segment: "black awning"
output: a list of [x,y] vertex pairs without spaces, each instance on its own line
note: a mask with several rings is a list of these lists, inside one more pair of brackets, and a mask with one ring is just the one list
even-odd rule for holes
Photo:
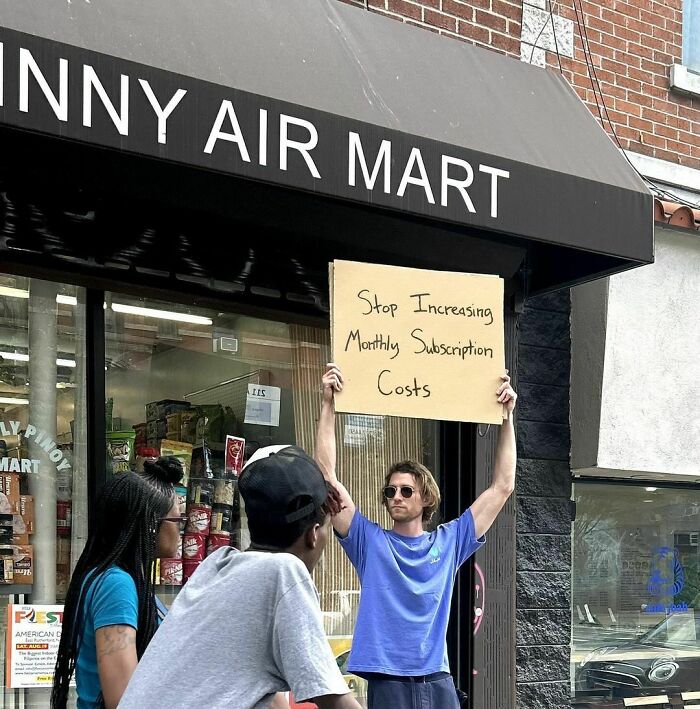
[[449,223],[529,242],[551,270],[564,258],[560,277],[552,272],[534,279],[544,288],[653,261],[652,196],[562,76],[331,0],[198,0],[195,13],[191,0],[48,3],[42,0],[0,0],[0,123],[79,141]]

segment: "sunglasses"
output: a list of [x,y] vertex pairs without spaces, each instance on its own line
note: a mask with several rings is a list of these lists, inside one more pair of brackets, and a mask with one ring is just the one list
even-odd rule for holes
[[411,497],[415,491],[413,487],[404,485],[405,486],[399,486],[389,485],[383,488],[383,492],[385,499],[393,499],[399,490],[402,498],[407,499]]
[[187,517],[183,515],[179,516],[173,517],[164,517],[159,519],[159,523],[167,522],[171,522],[179,525],[180,531],[184,531],[187,521]]

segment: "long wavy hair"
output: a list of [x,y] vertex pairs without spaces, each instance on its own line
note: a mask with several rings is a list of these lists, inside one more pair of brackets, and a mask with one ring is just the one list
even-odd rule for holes
[[[70,684],[80,649],[84,625],[86,594],[91,584],[89,579],[96,579],[112,565],[127,572],[134,580],[138,598],[138,626],[136,636],[137,655],[140,659],[157,628],[157,613],[153,583],[153,573],[159,524],[160,519],[167,516],[175,501],[174,485],[181,480],[183,473],[182,465],[176,458],[166,457],[155,462],[147,461],[144,466],[144,473],[128,472],[115,474],[105,485],[98,501],[97,512],[85,547],[77,563],[68,589],[64,610],[62,633],[58,652],[51,698],[51,709],[66,709]],[[105,705],[100,694],[100,706]]]

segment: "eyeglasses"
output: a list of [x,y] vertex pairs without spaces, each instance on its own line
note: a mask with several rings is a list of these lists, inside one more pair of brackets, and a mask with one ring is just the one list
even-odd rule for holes
[[184,531],[187,522],[187,518],[184,514],[180,516],[172,517],[164,517],[159,519],[159,523],[167,522],[171,522],[178,525],[180,531]]
[[405,485],[401,486],[388,485],[384,488],[383,492],[385,499],[390,499],[394,498],[397,492],[400,491],[401,495],[405,500],[411,497],[415,491],[413,487]]

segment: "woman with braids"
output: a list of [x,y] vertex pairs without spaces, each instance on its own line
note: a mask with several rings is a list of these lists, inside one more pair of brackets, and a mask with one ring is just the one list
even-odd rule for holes
[[64,611],[63,628],[57,660],[51,702],[52,709],[66,709],[70,682],[75,672],[79,709],[107,708],[113,709],[117,706],[135,668],[158,626],[165,610],[155,596],[152,578],[155,558],[175,556],[184,519],[180,514],[174,487],[183,477],[182,465],[176,458],[167,457],[144,463],[144,473],[127,472],[116,474],[105,485],[99,501],[94,526],[74,571],[68,591]]

